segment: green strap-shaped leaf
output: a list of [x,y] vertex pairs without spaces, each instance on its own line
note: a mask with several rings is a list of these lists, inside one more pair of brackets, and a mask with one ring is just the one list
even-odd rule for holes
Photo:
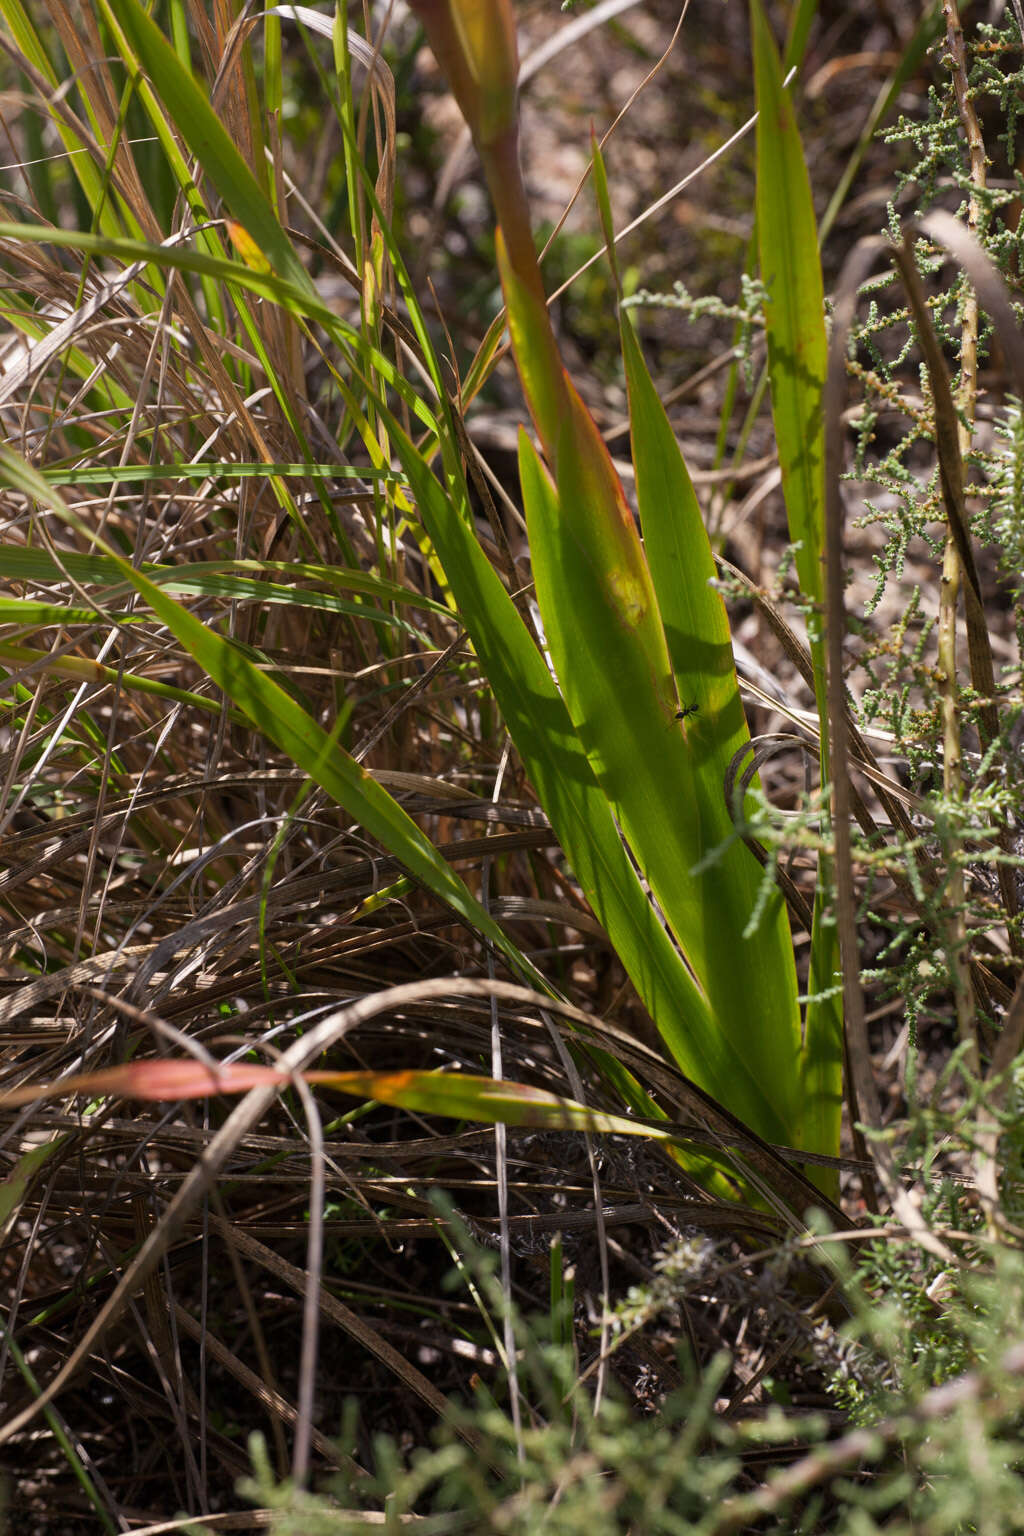
[[[463,622],[536,792],[589,903],[608,934],[669,1050],[679,1062],[691,1059],[715,1028],[706,1002],[666,934],[629,861],[607,801],[597,783],[555,683],[533,639],[475,538],[465,507],[455,500],[456,484],[444,491],[394,417],[380,409],[412,489],[427,532],[441,559]],[[706,1077],[695,1067],[693,1074],[704,1083]]]
[[[628,393],[636,493],[647,558],[684,720],[683,725],[693,768],[694,801],[705,848],[722,848],[709,883],[703,874],[693,877],[714,901],[722,920],[709,935],[709,968],[717,975],[733,976],[741,956],[740,974],[761,978],[756,1025],[768,1047],[770,1086],[780,1106],[794,1099],[793,1066],[800,1054],[800,1022],[792,941],[782,899],[770,896],[754,933],[742,933],[758,901],[763,874],[749,850],[735,838],[725,788],[733,759],[750,742],[734,666],[728,614],[714,583],[716,571],[700,508],[683,458],[627,314],[620,309],[620,329]],[[596,139],[592,139],[594,185],[616,290],[622,292],[614,249],[612,215],[604,164]],[[719,993],[718,1025],[742,1053],[750,1036],[749,993],[738,990],[732,1012],[726,1012],[724,987]]]
[[[178,566],[143,564],[140,568],[153,582],[178,595],[211,595],[234,601],[252,601],[349,613],[371,622],[405,625],[388,611],[350,603],[330,593],[252,578],[242,573],[287,574],[295,581],[312,580],[372,596],[383,603],[405,606],[450,618],[450,610],[430,597],[386,579],[344,567],[247,559],[188,563]],[[69,576],[80,583],[113,587],[118,591],[128,590],[115,563],[106,557],[63,551],[59,561],[41,548],[0,545],[0,581],[20,580],[64,584]],[[49,605],[22,599],[0,599],[0,616],[11,622],[58,623],[94,622],[96,614],[57,606],[52,611],[62,617],[43,618]],[[123,616],[123,622],[139,622],[139,614]],[[55,475],[46,475],[48,483],[58,483]],[[112,601],[109,590],[103,600]]]
[[[522,257],[517,265],[499,236],[496,246],[516,364],[554,477],[554,486],[525,438],[521,443],[520,470],[538,602],[547,642],[568,712],[592,769],[707,1002],[714,1024],[705,1037],[688,1036],[680,1062],[697,1081],[770,1139],[793,1134],[800,1036],[792,1003],[791,961],[782,974],[783,1001],[779,1013],[775,1002],[773,966],[765,961],[763,937],[750,944],[742,938],[755,910],[756,875],[745,849],[722,847],[736,838],[724,809],[705,807],[690,745],[675,716],[680,703],[654,584],[633,518],[599,432],[562,369],[534,267]],[[778,956],[777,938],[769,944],[770,955]]]
[[[690,713],[683,722],[693,767],[693,789],[707,848],[729,844],[708,876],[724,920],[712,930],[710,962],[717,971],[733,972],[740,952],[749,971],[763,980],[756,1015],[770,1054],[773,1088],[782,1102],[793,1095],[793,1083],[786,1079],[801,1051],[800,1020],[792,939],[782,898],[772,895],[754,932],[742,937],[745,921],[754,909],[763,873],[745,844],[733,838],[731,810],[725,799],[730,764],[749,741],[734,665],[728,618],[722,598],[712,584],[716,572],[699,505],[673,432],[645,364],[628,317],[623,317],[622,329],[638,506],[650,565],[680,700]],[[750,1023],[747,1000],[739,996],[740,1017],[720,1021],[740,1050]],[[835,1145],[818,1147],[797,1139],[814,1151],[835,1152]]]
[[[822,634],[824,514],[824,439],[823,400],[827,363],[823,284],[811,187],[790,98],[782,83],[782,68],[760,0],[750,0],[757,98],[757,214],[761,273],[768,295],[765,310],[769,373],[776,438],[791,540],[797,545],[796,566],[803,596],[813,606],[808,626],[822,745],[822,782],[828,782],[828,726]],[[830,1150],[839,1133],[842,1092],[842,1021],[839,997],[823,997],[808,1004],[803,1071],[808,1144]],[[831,877],[827,860],[820,861],[812,936],[812,977],[822,993],[838,980],[840,963],[837,938],[824,910]]]
[[560,441],[561,494],[557,493],[525,438],[521,441],[520,470],[537,591],[548,644],[575,729],[613,811],[707,1000],[710,1026],[705,1034],[689,1031],[676,1057],[683,1070],[752,1127],[772,1141],[792,1134],[798,1042],[788,1015],[783,1030],[773,1027],[776,1012],[771,971],[756,963],[758,948],[740,939],[753,905],[743,908],[728,872],[714,864],[697,873],[698,862],[711,850],[697,793],[693,753],[675,716],[668,652],[654,663],[629,618],[628,586],[615,584],[616,570],[604,571],[598,563],[599,541],[593,526],[602,511],[588,436],[575,446]]
[[796,564],[804,597],[819,606],[823,598],[824,476],[823,397],[827,363],[823,284],[810,184],[789,94],[783,87],[780,61],[760,1],[750,0],[757,96],[757,211],[761,272],[768,295],[765,310],[773,415],[791,538],[801,544]]

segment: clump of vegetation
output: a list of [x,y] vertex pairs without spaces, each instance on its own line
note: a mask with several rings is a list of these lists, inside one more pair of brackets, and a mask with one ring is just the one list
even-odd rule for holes
[[[83,1514],[112,1531],[162,1519],[209,1531],[255,1504],[278,1532],[353,1531],[370,1523],[499,1532],[1012,1531],[1019,1521],[1024,1338],[1020,1314],[1021,809],[1021,340],[1015,137],[1022,37],[1014,19],[963,36],[952,0],[901,46],[820,224],[788,73],[804,60],[816,6],[797,7],[781,50],[761,0],[750,3],[753,237],[732,290],[659,300],[618,262],[614,190],[596,137],[589,148],[594,231],[555,245],[564,275],[577,248],[605,263],[590,290],[618,301],[620,353],[594,365],[629,429],[629,458],[606,451],[598,394],[568,372],[572,310],[554,324],[519,151],[518,51],[511,4],[421,0],[390,30],[355,15],[108,0],[43,16],[1,0],[21,186],[3,202],[0,245],[11,334],[0,377],[0,531],[5,955],[3,1256],[11,1297],[0,1343],[14,1528],[61,1529]],[[479,248],[493,249],[505,307],[467,357],[409,270],[417,230],[444,230],[403,185],[400,121],[428,43],[473,140],[495,217]],[[640,310],[723,328],[721,390],[708,465],[693,474],[633,326]],[[932,43],[940,73],[923,113],[899,115],[884,143],[907,153],[881,240],[861,242],[825,286],[819,249],[873,137]],[[475,404],[494,392],[506,326],[521,397],[513,484],[502,483],[474,439]],[[774,563],[745,559],[733,510],[753,472],[777,550]],[[321,101],[337,156],[318,155],[308,95]]]

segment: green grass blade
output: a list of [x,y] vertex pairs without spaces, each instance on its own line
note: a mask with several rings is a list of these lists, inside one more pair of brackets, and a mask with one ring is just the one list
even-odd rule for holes
[[[821,861],[814,905],[805,1025],[805,1043],[801,1063],[801,1086],[806,1132],[799,1145],[813,1151],[824,1151],[834,1155],[839,1146],[843,1106],[844,1028],[841,989],[842,965],[836,926],[831,910],[831,862]],[[807,1171],[830,1198],[838,1198],[838,1173],[823,1169]]]
[[37,1174],[49,1159],[63,1147],[69,1138],[68,1133],[54,1135],[48,1140],[32,1146],[17,1156],[0,1183],[0,1241],[6,1242],[10,1229],[16,1220]]
[[787,41],[783,63],[783,72],[787,73],[793,67],[798,67],[803,61],[809,32],[818,10],[819,0],[795,0],[790,12]]
[[[16,624],[28,630],[65,625],[96,624],[98,615],[96,609],[78,608],[28,599],[0,597],[0,623]],[[119,624],[137,624],[146,617],[137,613],[115,615]]]
[[[679,700],[690,712],[686,732],[694,762],[696,787],[707,807],[711,843],[724,841],[731,824],[725,814],[724,787],[734,756],[750,741],[736,676],[729,623],[724,601],[714,586],[717,573],[701,510],[683,457],[627,312],[620,309],[620,337],[627,385],[634,477],[644,543]],[[604,163],[596,138],[592,138],[594,184],[616,290],[621,291],[613,240],[612,214]],[[752,863],[747,855],[737,865]],[[783,947],[790,949],[787,932]]]
[[[344,599],[329,593],[307,591],[259,581],[247,581],[238,577],[215,576],[159,582],[165,591],[173,591],[179,596],[217,596],[234,603],[254,602],[264,606],[284,606],[348,616],[381,626],[416,634],[420,633],[407,620],[380,608]],[[59,625],[96,624],[98,611],[18,598],[0,598],[0,623],[13,623],[32,630]],[[109,601],[103,605],[119,625],[136,625],[146,619],[144,612],[123,613],[109,608]],[[4,560],[0,550],[0,568]]]
[[[69,1433],[63,1418],[48,1401],[43,1404],[42,1411],[55,1442],[64,1456],[87,1502],[94,1508],[100,1527],[110,1536],[115,1536],[122,1521],[115,1524],[99,1491],[94,1482],[73,1438]],[[4,1344],[32,1399],[38,1398],[43,1390],[30,1364],[9,1331],[4,1327]]]
[[350,1095],[367,1098],[417,1112],[488,1123],[582,1130],[672,1141],[671,1132],[621,1116],[598,1111],[540,1088],[507,1080],[499,1080],[463,1073],[438,1073],[407,1071],[394,1073],[354,1072],[313,1072],[304,1074],[306,1078]]
[[[292,562],[241,559],[166,566],[143,563],[140,570],[154,582],[177,595],[218,595],[228,600],[249,599],[349,611],[329,595],[259,580],[245,581],[244,573],[252,572],[256,576],[286,574],[297,580],[315,580],[342,589],[364,593],[386,604],[400,604],[448,618],[451,610],[432,598],[384,578],[343,567],[321,566]],[[116,590],[129,590],[120,579],[120,568],[107,556],[62,551],[58,560],[40,548],[0,546],[0,579],[52,583],[66,582],[68,575],[83,585],[117,584]],[[372,611],[362,607],[356,610],[360,617],[374,619]]]
[[389,469],[376,470],[364,466],[356,467],[333,463],[275,462],[240,462],[218,460],[178,462],[167,464],[89,465],[69,467],[48,467],[41,470],[44,478],[60,485],[88,485],[131,484],[155,481],[202,481],[210,479],[239,480],[275,476],[326,481],[350,479],[399,482],[402,478]]

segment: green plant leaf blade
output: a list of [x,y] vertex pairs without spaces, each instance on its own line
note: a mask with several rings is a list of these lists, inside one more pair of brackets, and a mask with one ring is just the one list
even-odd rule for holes
[[[781,1082],[786,1063],[797,1063],[801,1054],[800,1019],[792,939],[782,898],[772,895],[754,932],[741,938],[745,916],[755,909],[763,874],[751,852],[732,835],[731,809],[726,805],[726,785],[733,760],[750,742],[734,665],[728,617],[722,597],[713,585],[716,569],[699,505],[672,428],[646,365],[629,317],[622,315],[621,332],[628,392],[636,491],[645,548],[668,646],[678,697],[692,713],[684,722],[693,769],[693,791],[707,848],[729,844],[714,867],[717,899],[739,929],[721,923],[711,934],[710,964],[720,971],[733,967],[738,946],[752,972],[766,979],[758,1005],[758,1030],[764,1032],[775,1065],[777,1090],[783,1098],[792,1091]],[[818,1146],[816,1137],[796,1142],[818,1152],[836,1153],[838,1142]],[[810,1133],[807,1119],[798,1115],[789,1134]]]
[[823,285],[811,188],[790,98],[782,83],[781,66],[760,0],[750,0],[757,96],[757,213],[761,275],[768,293],[765,315],[773,414],[791,537],[798,544],[797,567],[804,598],[820,607],[823,597],[824,473],[823,396],[827,364]]
[[602,923],[672,1054],[684,1052],[686,1040],[702,1038],[714,1028],[704,997],[680,959],[636,877],[611,814],[543,657],[474,536],[467,514],[453,500],[454,480],[445,492],[396,420],[381,408],[431,540],[440,557],[462,621],[481,660],[503,716],[553,828],[594,913]]
[[[802,594],[809,606],[808,631],[821,736],[821,777],[824,785],[829,779],[829,740],[822,625],[824,597],[824,391],[827,363],[823,284],[815,216],[809,178],[790,98],[782,83],[782,68],[760,0],[750,0],[758,111],[757,136],[757,216],[761,275],[767,291],[765,316],[773,416],[789,527]],[[838,1138],[842,1095],[842,1018],[837,999],[820,996],[807,1004],[803,1074],[809,1104],[813,1104],[816,1140]],[[839,968],[838,944],[822,894],[830,885],[830,862],[822,857],[814,909],[811,969],[824,990],[832,986]]]
[[[672,1047],[682,1070],[770,1141],[793,1134],[798,1040],[786,1009],[782,1029],[761,1020],[774,1017],[775,1002],[762,994],[773,986],[773,976],[755,963],[757,946],[744,947],[740,937],[752,911],[717,864],[696,869],[712,848],[699,806],[693,755],[675,716],[675,692],[664,638],[650,651],[630,620],[631,612],[645,623],[633,586],[613,567],[601,567],[591,524],[602,493],[599,462],[588,458],[592,439],[585,428],[577,444],[559,440],[560,495],[524,435],[520,445],[520,471],[538,596],[547,639],[574,726],[628,844],[644,872],[706,1000],[710,1027],[705,1034],[691,1030]],[[642,597],[654,605],[649,582]]]

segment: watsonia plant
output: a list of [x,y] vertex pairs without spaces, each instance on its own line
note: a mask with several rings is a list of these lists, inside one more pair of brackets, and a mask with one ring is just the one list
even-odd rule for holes
[[[635,476],[643,543],[595,424],[564,370],[548,315],[518,158],[517,63],[512,9],[504,0],[473,7],[450,0],[420,0],[414,5],[472,132],[498,217],[497,250],[513,351],[544,459],[521,433],[520,471],[538,605],[573,736],[683,955],[659,941],[659,996],[649,985],[650,962],[635,923],[623,934],[603,879],[583,881],[680,1067],[762,1134],[816,1151],[836,1150],[841,1089],[839,1019],[831,996],[812,1002],[802,1038],[791,941],[785,909],[735,830],[723,790],[732,764],[749,748],[723,601],[712,585],[716,569],[689,475],[626,316],[619,326],[628,388]],[[808,181],[774,46],[757,0],[751,10],[759,95],[759,215],[762,266],[772,294],[769,328],[773,398],[787,500],[807,599],[820,607],[823,487],[821,394],[825,369],[823,299]],[[578,874],[580,841],[547,798],[535,767],[536,720],[520,721],[505,705],[511,681],[485,656],[490,682]],[[818,923],[812,981],[827,991],[834,978],[832,941]],[[592,165],[614,271],[609,204],[597,145]],[[820,637],[813,640],[817,699],[824,720],[825,698]],[[588,852],[595,847],[593,812],[582,829]],[[473,613],[461,605],[474,640]]]
[[[712,555],[688,473],[626,315],[621,322],[642,540],[597,429],[564,370],[548,317],[518,160],[517,54],[511,6],[427,0],[415,7],[451,83],[480,153],[498,216],[498,256],[515,356],[541,450],[522,434],[520,468],[543,637],[540,646],[475,537],[458,436],[441,369],[381,204],[357,154],[344,6],[332,28],[351,200],[363,200],[370,217],[355,268],[362,282],[362,325],[348,325],[322,302],[279,219],[263,175],[228,134],[181,54],[135,0],[99,0],[104,21],[199,224],[207,215],[170,123],[230,212],[241,259],[228,254],[208,227],[195,246],[154,246],[152,232],[105,217],[92,235],[16,224],[2,234],[145,264],[157,277],[175,267],[277,306],[303,328],[319,326],[337,351],[332,377],[348,393],[342,358],[363,392],[344,396],[376,474],[398,459],[409,489],[393,491],[395,511],[420,525],[423,544],[472,643],[525,767],[586,897],[611,939],[675,1062],[695,1083],[765,1139],[818,1153],[836,1153],[842,1090],[840,1017],[835,999],[835,950],[819,898],[812,939],[811,998],[801,1022],[790,923],[772,877],[745,844],[723,787],[750,747]],[[825,349],[823,306],[808,180],[778,58],[757,0],[751,10],[760,118],[758,134],[760,261],[767,290],[770,373],[783,478],[801,580],[812,612],[820,604],[823,484],[821,406]],[[172,597],[166,573],[140,569],[79,523],[47,476],[6,454],[6,480],[90,539],[107,577],[127,582],[243,715],[495,946],[521,978],[536,987],[544,982],[396,802],[284,688]],[[415,392],[378,345],[385,256],[408,308],[428,385]],[[652,1115],[656,1108],[628,1074],[599,1058],[633,1108]],[[610,212],[601,158],[594,148],[595,187],[611,251]],[[825,743],[820,639],[811,634],[816,686]],[[28,51],[34,32],[20,6],[8,4]],[[474,1100],[480,1118],[501,1117],[482,1087]],[[412,419],[427,433],[416,443],[404,424]],[[416,1085],[417,1103],[429,1102],[429,1085]]]

